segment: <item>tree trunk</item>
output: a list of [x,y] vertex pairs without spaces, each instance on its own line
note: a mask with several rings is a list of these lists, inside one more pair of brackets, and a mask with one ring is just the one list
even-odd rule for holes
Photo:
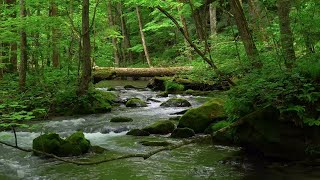
[[[183,30],[187,37],[190,38],[190,37],[189,33],[186,19],[182,13],[180,12],[180,22],[181,20]],[[188,58],[192,60],[193,58],[191,51],[189,48],[190,46],[188,42],[185,38],[183,38],[184,40],[185,45],[188,49],[187,50],[187,54]],[[178,11],[181,11],[181,7],[179,5],[178,10]],[[182,0],[179,0],[179,2],[182,2]]]
[[[22,28],[20,34],[20,60],[19,79],[19,86],[21,91],[24,91],[25,89],[26,81],[27,63],[27,36],[24,28]],[[26,16],[26,13],[25,0],[20,0],[20,15],[23,20]]]
[[205,31],[203,29],[202,19],[200,13],[200,9],[195,9],[194,5],[192,1],[193,0],[189,0],[189,4],[191,9],[193,19],[195,23],[196,30],[198,37],[199,41],[201,41],[201,42],[205,40]]
[[248,0],[250,14],[251,18],[252,16],[251,23],[254,28],[254,30],[258,35],[258,37],[264,41],[266,41],[268,40],[268,36],[266,32],[265,27],[267,23],[266,19],[264,18],[262,14],[263,12],[261,8],[258,0]]
[[138,17],[139,26],[141,37],[142,42],[143,46],[146,59],[149,66],[149,67],[153,67],[152,66],[150,58],[147,47],[145,37],[143,30],[143,24],[141,15],[140,8],[138,5],[136,8],[137,17]]
[[[58,35],[59,33],[57,28],[55,27],[53,27],[52,30],[52,63],[53,67],[58,68],[60,64],[60,60],[59,45],[58,41],[59,41]],[[51,0],[50,5],[51,17],[57,17],[58,15],[58,8],[56,3],[55,0]]]
[[82,71],[82,75],[79,87],[78,92],[79,95],[83,95],[87,93],[89,89],[89,85],[91,80],[91,73],[92,69],[91,64],[91,58],[90,60],[91,54],[90,36],[89,17],[89,0],[83,0],[82,3],[82,39],[83,43],[82,56],[82,62],[83,66]]
[[247,21],[241,4],[239,0],[229,0],[230,5],[232,10],[234,14],[235,21],[239,31],[239,33],[243,42],[247,56],[251,63],[253,68],[260,68],[262,67],[262,63],[259,59],[258,55],[258,51],[255,44],[251,33],[248,26],[248,22]]
[[[10,45],[10,63],[11,65],[9,69],[9,72],[16,72],[17,70],[17,43],[15,42],[11,42]],[[16,0],[6,0],[6,4],[12,9],[15,8],[16,2]],[[15,18],[16,18],[16,12],[14,12],[10,14],[10,17]]]
[[210,28],[211,34],[212,36],[216,36],[217,32],[217,20],[216,13],[216,9],[215,5],[211,3],[209,7],[210,21]]
[[[123,10],[123,6],[121,2],[119,2],[118,5],[118,9],[119,9],[121,25],[122,35],[124,36],[123,40],[124,56],[124,61],[128,61],[130,63],[134,62],[133,61],[133,57],[132,52],[128,49],[131,48],[130,36],[128,30],[126,23],[126,20],[124,16]],[[128,60],[127,59],[128,56]]]
[[285,62],[286,67],[290,69],[291,69],[294,63],[296,58],[293,43],[293,34],[291,30],[290,23],[290,17],[289,17],[291,6],[291,1],[289,0],[277,0],[278,12],[280,29],[280,33],[281,45],[283,50]]
[[[118,48],[117,42],[117,38],[113,37],[112,38],[112,42],[114,55],[115,63],[114,61],[115,65],[115,66],[119,67],[120,63],[120,59],[118,50],[117,46]],[[107,5],[109,26],[111,27],[115,27],[113,26],[115,25],[113,16],[112,11],[112,7],[111,0],[109,0]]]

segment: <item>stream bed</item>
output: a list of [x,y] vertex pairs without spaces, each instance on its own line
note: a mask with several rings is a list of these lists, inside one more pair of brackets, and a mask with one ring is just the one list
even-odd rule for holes
[[[97,179],[155,179],[160,180],[165,179],[224,179],[228,180],[247,179],[270,179],[274,180],[281,179],[305,179],[307,180],[320,179],[319,168],[313,167],[287,167],[283,165],[276,168],[266,168],[258,166],[254,162],[238,160],[234,158],[241,148],[217,145],[199,144],[190,145],[171,151],[167,151],[159,153],[145,160],[141,158],[134,158],[109,162],[97,165],[85,166],[79,166],[60,162],[50,159],[43,159],[24,152],[0,145],[0,180],[13,179]],[[17,132],[19,146],[24,147],[31,147],[33,139],[45,132],[55,132],[64,138],[77,130],[83,130],[86,138],[90,140],[91,144],[100,146],[109,150],[109,151],[101,155],[84,155],[80,160],[99,160],[105,158],[126,154],[147,152],[160,147],[145,147],[138,142],[145,140],[165,140],[171,142],[179,142],[179,140],[172,139],[167,136],[134,137],[125,135],[130,129],[137,128],[141,128],[161,119],[167,119],[174,116],[172,114],[187,109],[185,108],[163,108],[159,105],[170,98],[156,98],[156,93],[146,89],[124,89],[115,82],[116,92],[122,100],[132,97],[138,97],[145,100],[148,102],[148,107],[142,108],[128,108],[121,106],[114,109],[111,113],[90,115],[75,117],[61,117],[48,121],[39,123],[37,129],[30,132]],[[193,107],[199,106],[205,102],[207,98],[189,96],[171,95],[171,97],[182,97],[190,101]],[[130,117],[135,121],[127,123],[111,123],[110,118],[120,116]],[[9,132],[0,132],[0,140],[12,143],[14,143],[13,133]],[[149,97],[160,102],[147,101]],[[104,92],[105,88],[98,88]]]

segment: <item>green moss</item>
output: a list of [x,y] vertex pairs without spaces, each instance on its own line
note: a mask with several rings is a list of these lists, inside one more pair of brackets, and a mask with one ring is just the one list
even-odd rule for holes
[[219,119],[225,118],[225,114],[223,104],[223,100],[221,99],[213,99],[200,106],[201,107],[191,109],[186,112],[180,119],[178,127],[187,127],[192,129],[197,133],[201,133],[213,122]]
[[180,92],[184,90],[184,86],[180,84],[176,83],[172,81],[165,81],[165,91],[167,91],[169,93]]
[[[85,138],[83,132],[79,131],[70,136],[65,140],[60,138],[58,134],[53,133],[41,135],[33,140],[33,149],[52,154],[54,154],[58,156],[76,156],[87,153],[89,150],[91,146],[89,141]],[[35,155],[40,155],[36,153],[35,153]]]
[[168,97],[168,92],[166,91],[164,91],[159,93],[155,96],[158,97]]
[[168,120],[163,120],[165,121],[160,121],[156,122],[153,124],[142,129],[143,130],[149,132],[151,134],[167,134],[172,132],[175,128],[174,122],[173,124],[172,122]]
[[145,102],[138,98],[133,98],[129,100],[126,102],[126,107],[147,107],[147,106],[146,102]]
[[111,119],[110,122],[131,122],[134,120],[132,118],[124,117],[115,117]]
[[233,123],[229,121],[227,121],[223,120],[225,121],[220,121],[216,123],[214,123],[211,127],[212,131],[214,132],[230,125],[231,124]]
[[190,102],[187,101],[187,100],[179,98],[172,98],[167,101],[161,104],[160,106],[165,107],[189,107],[191,106]]
[[192,129],[188,128],[178,128],[174,130],[171,135],[172,138],[187,138],[195,136],[195,132]]
[[[59,135],[55,133],[51,133],[49,134],[45,134],[38,137],[33,140],[33,143],[32,148],[36,150],[52,154],[55,154],[60,151],[59,150],[61,145],[64,141],[65,140],[61,139]],[[40,155],[36,153],[35,153],[35,155]]]

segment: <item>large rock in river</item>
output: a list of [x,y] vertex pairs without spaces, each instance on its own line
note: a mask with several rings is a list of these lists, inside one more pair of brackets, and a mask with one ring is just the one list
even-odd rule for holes
[[191,106],[190,102],[184,99],[178,98],[172,98],[167,101],[162,103],[160,106],[165,107],[189,107]]
[[[79,131],[71,135],[67,138],[65,140],[59,137],[59,135],[54,133],[46,134],[42,135],[38,137],[33,140],[33,149],[44,152],[56,155],[61,157],[68,156],[78,156],[84,154],[88,152],[91,146],[89,140],[85,139],[83,132]],[[40,155],[36,153],[35,153],[35,155]]]
[[195,136],[195,132],[192,129],[188,128],[179,128],[175,129],[172,133],[170,137],[175,138],[187,138]]
[[142,100],[138,98],[131,98],[133,99],[129,99],[126,103],[126,107],[147,107],[146,101],[145,103],[143,100]]
[[168,134],[172,132],[175,128],[175,127],[174,123],[168,120],[162,120],[164,121],[160,121],[156,122],[153,124],[142,129],[143,130],[149,132],[151,134]]
[[130,131],[126,133],[126,135],[139,136],[148,136],[151,134],[148,132],[143,130],[137,129],[134,129],[130,130]]
[[196,134],[197,133],[201,133],[204,132],[207,127],[212,123],[218,120],[226,118],[223,105],[223,100],[219,99],[212,99],[201,106],[197,108],[193,108],[189,110],[180,118],[178,126],[179,128],[183,128],[186,127],[194,130]]

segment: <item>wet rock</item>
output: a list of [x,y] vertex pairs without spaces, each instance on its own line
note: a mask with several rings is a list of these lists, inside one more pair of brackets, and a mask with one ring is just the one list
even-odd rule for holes
[[126,131],[130,130],[129,129],[128,127],[121,127],[113,131],[115,133],[120,133]]
[[189,109],[185,109],[187,110],[183,110],[175,113],[169,114],[172,115],[182,115],[186,113]]
[[135,86],[131,85],[126,85],[125,84],[124,89],[137,89]]
[[168,97],[168,92],[166,91],[164,91],[159,93],[155,96],[158,97]]
[[147,106],[146,102],[145,102],[138,98],[131,98],[133,99],[129,99],[126,103],[126,107],[147,107]]
[[145,146],[168,146],[172,145],[172,143],[165,141],[143,141],[139,142],[139,143]]
[[160,121],[156,122],[153,124],[142,129],[143,130],[149,132],[151,134],[166,134],[171,133],[175,128],[175,124],[168,120],[162,120],[164,121]]
[[195,132],[192,129],[188,128],[179,128],[175,129],[172,133],[170,137],[175,138],[187,138],[195,136]]
[[129,131],[126,135],[139,136],[148,136],[151,134],[148,132],[143,130],[137,129],[133,129]]
[[[49,133],[51,134],[45,134],[38,137],[33,140],[33,144],[32,148],[39,151],[46,152],[46,153],[58,155],[59,150],[61,145],[64,141],[58,134],[54,133]],[[40,155],[42,154],[34,153],[36,155]]]
[[174,121],[179,121],[181,117],[182,116],[176,116],[174,117],[170,117],[169,120]]
[[131,122],[134,120],[132,118],[126,117],[115,117],[111,119],[110,122]]
[[165,107],[189,107],[191,106],[190,102],[187,101],[187,100],[179,98],[172,98],[167,101],[161,104],[160,106]]
[[212,99],[203,105],[197,108],[193,108],[189,110],[180,118],[178,126],[180,128],[186,127],[194,130],[196,134],[197,133],[200,133],[204,132],[207,127],[212,123],[218,120],[220,120],[226,118],[223,105],[223,101],[220,99]]
[[[69,156],[78,156],[84,154],[88,152],[91,146],[89,140],[85,139],[83,132],[79,131],[77,131],[64,140],[57,134],[53,133],[41,135],[33,140],[33,149],[52,154],[62,157]],[[35,155],[40,155],[42,154],[35,153]]]

